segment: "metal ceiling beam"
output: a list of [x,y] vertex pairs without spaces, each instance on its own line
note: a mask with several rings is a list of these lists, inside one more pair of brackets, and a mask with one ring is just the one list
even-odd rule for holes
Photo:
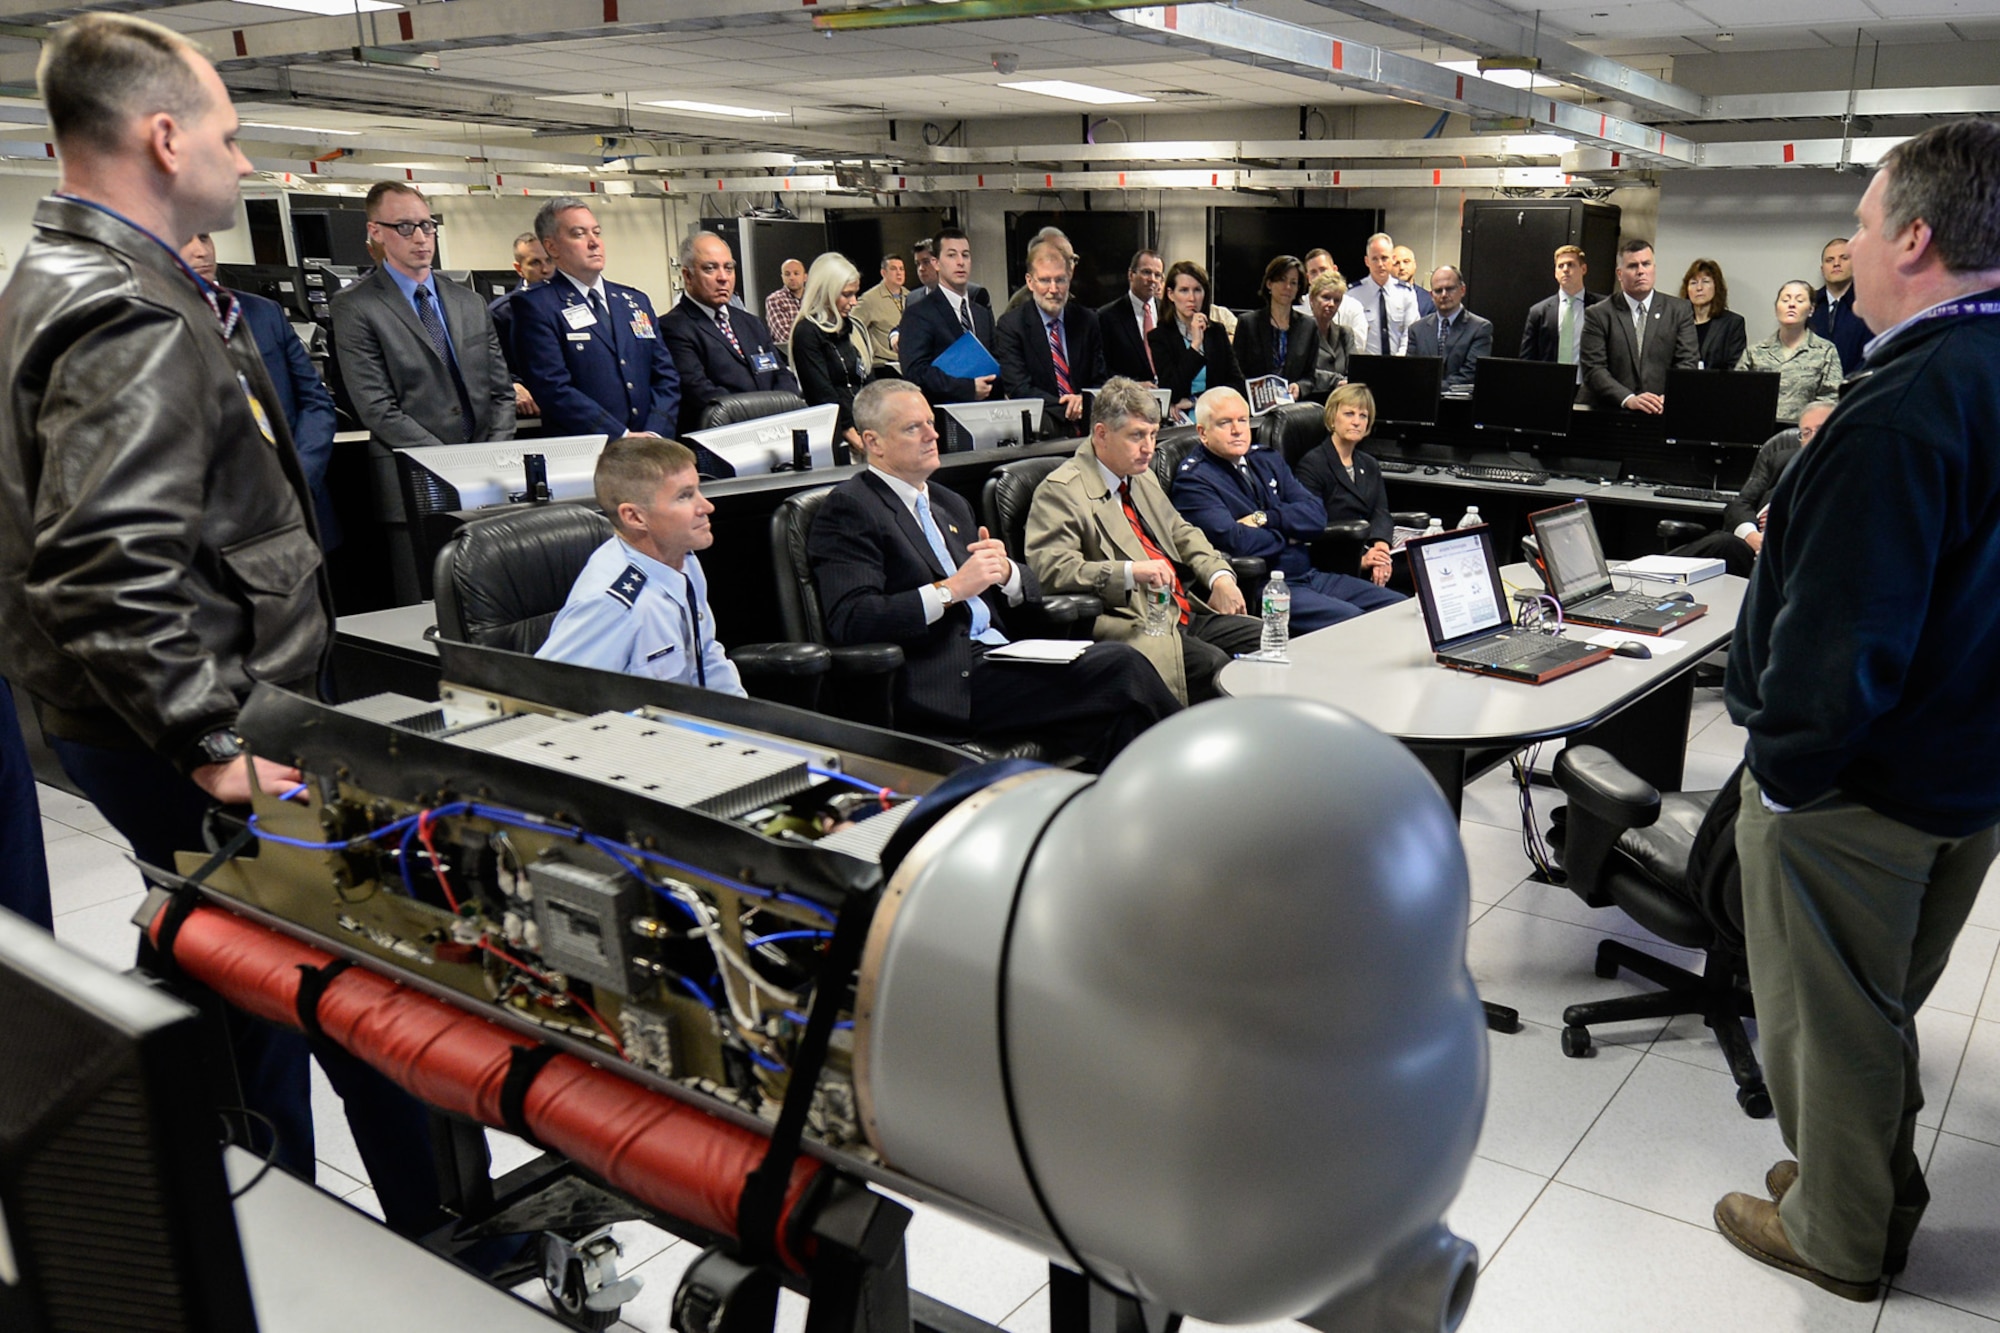
[[813,28],[825,31],[849,31],[907,27],[932,24],[1054,16],[1144,7],[1153,0],[936,0],[926,5],[898,4],[868,6],[814,15]]
[[1319,7],[1465,49],[1479,56],[1538,56],[1542,71],[1561,81],[1626,103],[1639,112],[1679,121],[1704,119],[1706,99],[1702,95],[1549,35],[1507,16],[1475,9],[1455,0],[1309,0]]
[[0,0],[0,21],[25,25],[48,25],[87,12],[109,12],[142,13],[182,5],[187,0],[104,0],[100,3],[61,5],[51,6],[47,0]]
[[[2000,85],[1858,90],[1852,94],[1854,116],[1877,119],[1906,116],[1919,117],[1993,114],[2000,111]],[[1844,91],[1724,95],[1711,98],[1708,119],[1734,121],[1801,119],[1840,119],[1848,115],[1850,92]]]
[[1101,30],[1148,33],[1164,44],[1255,67],[1265,67],[1460,114],[1517,119],[1549,132],[1617,151],[1660,166],[1692,166],[1694,145],[1684,138],[1639,123],[1506,86],[1472,75],[1459,75],[1433,64],[1238,9],[1204,5],[1180,5],[1075,18],[1068,21]]

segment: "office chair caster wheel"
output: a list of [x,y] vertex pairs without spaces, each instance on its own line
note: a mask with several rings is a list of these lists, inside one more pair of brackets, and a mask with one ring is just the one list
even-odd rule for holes
[[623,1302],[637,1293],[642,1280],[629,1277],[620,1279],[615,1268],[621,1249],[605,1225],[575,1243],[553,1232],[542,1234],[543,1281],[558,1316],[570,1326],[591,1333],[599,1333],[617,1321]]
[[1754,1119],[1762,1119],[1770,1117],[1773,1112],[1773,1105],[1768,1091],[1762,1084],[1749,1087],[1740,1087],[1737,1092],[1737,1100],[1747,1116]]
[[1588,1029],[1582,1026],[1571,1025],[1564,1028],[1561,1034],[1561,1047],[1565,1056],[1572,1058],[1585,1058],[1592,1054],[1592,1042]]

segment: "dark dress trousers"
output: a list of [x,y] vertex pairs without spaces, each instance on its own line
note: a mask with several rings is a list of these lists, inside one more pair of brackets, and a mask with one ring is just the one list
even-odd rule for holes
[[[1315,569],[1308,554],[1308,544],[1323,534],[1327,520],[1323,503],[1300,483],[1275,449],[1254,449],[1244,458],[1242,471],[1204,448],[1196,448],[1183,460],[1175,476],[1171,497],[1176,508],[1227,556],[1255,556],[1283,573],[1292,591],[1290,626],[1297,633],[1314,631],[1405,599],[1358,576]],[[1263,526],[1246,525],[1238,520],[1261,510],[1268,519]],[[1245,590],[1247,598],[1261,609],[1262,586]]]
[[1587,309],[1578,357],[1584,370],[1580,400],[1597,407],[1618,409],[1627,397],[1643,392],[1664,393],[1668,368],[1694,368],[1700,356],[1692,305],[1687,301],[1656,291],[1651,298],[1643,347],[1636,345],[1632,312],[1623,294],[1617,294]]
[[[996,323],[996,357],[1001,363],[999,395],[1009,399],[1039,398],[1044,404],[1046,425],[1064,434],[1080,435],[1088,417],[1070,423],[1063,415],[1047,325],[1040,307],[1031,301],[1002,315]],[[1063,310],[1061,325],[1072,393],[1101,387],[1107,377],[1097,312],[1072,301]]]
[[798,393],[799,383],[778,357],[768,329],[760,317],[733,306],[723,308],[738,345],[732,348],[709,309],[684,295],[662,322],[661,333],[680,377],[679,431],[683,434],[700,428],[706,410],[727,395],[777,389]]
[[1696,326],[1699,365],[1702,369],[1727,371],[1736,369],[1747,348],[1747,328],[1743,316],[1733,311],[1725,311]]
[[852,320],[843,321],[838,331],[830,335],[812,321],[802,316],[794,323],[791,340],[791,356],[805,402],[812,405],[835,404],[839,410],[835,428],[836,438],[854,426],[853,409],[854,396],[867,381],[859,348],[852,342]]
[[[971,613],[965,604],[951,604],[937,621],[926,625],[920,587],[948,578],[912,513],[871,468],[840,484],[824,502],[807,542],[829,639],[836,645],[888,642],[900,644],[906,656],[895,694],[896,727],[949,739],[1025,733],[1059,740],[1098,770],[1147,726],[1177,710],[1179,705],[1147,660],[1123,644],[1094,644],[1074,662],[1061,667],[988,660],[985,648],[970,639]],[[962,563],[979,528],[966,500],[944,486],[926,488],[932,509],[954,563]],[[1006,599],[996,587],[984,596],[994,627],[1006,633]],[[1039,583],[1028,565],[1018,565],[1024,601],[1039,599]]]
[[515,429],[513,382],[485,303],[469,290],[432,273],[432,282],[472,417],[473,432],[467,437],[456,386],[410,301],[383,266],[331,298],[333,335],[340,376],[360,423],[383,444],[393,448],[513,439]]
[[1191,386],[1197,374],[1207,367],[1206,389],[1226,386],[1245,393],[1245,380],[1233,352],[1228,334],[1219,322],[1211,320],[1200,348],[1190,347],[1182,336],[1178,320],[1171,315],[1148,336],[1159,373],[1158,384],[1172,393],[1174,403],[1191,396]]
[[1274,374],[1281,375],[1287,383],[1300,385],[1302,394],[1310,392],[1318,359],[1318,329],[1311,317],[1294,312],[1289,330],[1286,352],[1282,365],[1275,365],[1275,334],[1268,310],[1255,310],[1239,319],[1232,349],[1240,371],[1245,379]]
[[1368,522],[1367,544],[1393,540],[1393,522],[1387,499],[1386,486],[1379,466],[1372,456],[1358,449],[1354,453],[1354,478],[1350,481],[1331,440],[1326,440],[1300,459],[1296,474],[1299,483],[1323,502],[1328,523],[1360,519]]
[[604,281],[608,318],[574,324],[563,312],[572,307],[589,308],[586,296],[565,276],[513,293],[515,364],[542,414],[544,433],[550,436],[591,435],[618,437],[635,432],[675,435],[680,397],[679,377],[657,329],[649,299],[635,288]]
[[[977,401],[974,380],[948,376],[934,367],[934,361],[960,339],[965,330],[957,317],[951,300],[938,293],[938,299],[907,300],[899,329],[899,351],[904,378],[916,383],[933,404]],[[991,352],[996,347],[995,320],[990,308],[974,297],[967,302],[975,336]]]
[[1442,387],[1446,390],[1471,387],[1474,379],[1478,360],[1492,353],[1493,327],[1490,321],[1462,309],[1446,342],[1442,329],[1441,317],[1434,312],[1424,316],[1411,326],[1405,354],[1412,357],[1442,357]]
[[[1118,298],[1097,310],[1108,376],[1123,376],[1143,383],[1153,381],[1156,377],[1129,294],[1121,294]],[[1165,316],[1163,303],[1155,299],[1155,322]]]
[[340,534],[327,493],[326,476],[333,450],[336,416],[333,400],[299,337],[293,331],[284,309],[275,302],[254,294],[234,292],[283,410],[302,469],[312,493],[322,548],[330,551],[340,544]]

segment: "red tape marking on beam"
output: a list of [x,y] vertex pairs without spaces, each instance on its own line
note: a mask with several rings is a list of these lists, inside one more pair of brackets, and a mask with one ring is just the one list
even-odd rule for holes
[[1337,41],[1333,41],[1330,66],[1334,71],[1342,70],[1344,66],[1344,43]]
[[405,10],[398,13],[398,23],[401,39],[405,41],[413,40],[414,34],[413,17],[410,11]]
[[247,56],[247,44],[244,32],[236,29],[232,34],[235,53],[238,57]]

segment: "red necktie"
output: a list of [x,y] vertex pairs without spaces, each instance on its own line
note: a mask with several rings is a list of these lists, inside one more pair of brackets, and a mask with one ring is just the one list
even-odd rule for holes
[[[1136,535],[1149,559],[1166,561],[1167,557],[1148,533],[1134,505],[1128,479],[1120,483],[1119,492],[1122,508]],[[1179,609],[1179,624],[1186,625],[1190,620],[1190,606],[1176,571],[1172,586],[1174,599]],[[1173,562],[1167,561],[1171,569]]]
[[733,329],[729,319],[727,305],[717,311],[715,318],[720,330],[739,359],[744,359],[744,354],[740,343]]
[[1064,349],[1060,321],[1050,321],[1047,325],[1050,350],[1060,397],[1074,395],[1070,375],[1070,369]]
[[1155,326],[1155,318],[1151,301],[1147,301],[1142,306],[1141,322],[1142,330],[1142,345],[1145,350],[1150,369],[1157,380],[1157,369],[1151,349],[1149,335]]

